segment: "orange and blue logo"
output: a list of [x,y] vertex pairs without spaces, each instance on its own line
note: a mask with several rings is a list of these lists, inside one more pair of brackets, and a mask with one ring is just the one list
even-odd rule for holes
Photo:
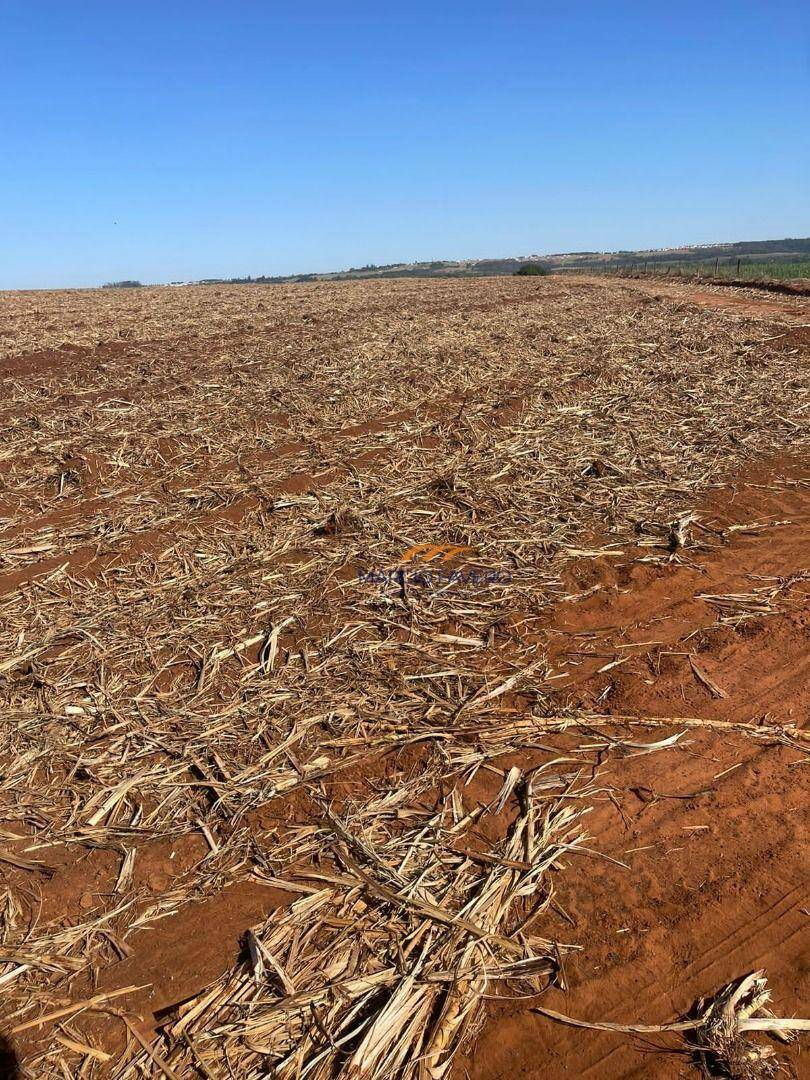
[[488,567],[481,565],[473,548],[462,544],[441,544],[425,542],[412,545],[402,555],[396,564],[385,568],[358,570],[358,583],[384,586],[395,585],[404,594],[409,587],[442,589],[449,587],[473,588],[508,584],[511,580],[511,574],[508,570]]

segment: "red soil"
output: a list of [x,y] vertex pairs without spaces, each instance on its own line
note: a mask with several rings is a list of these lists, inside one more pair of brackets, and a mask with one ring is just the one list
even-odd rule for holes
[[[537,1001],[493,1005],[483,1032],[454,1075],[476,1080],[569,1076],[605,1080],[681,1077],[687,1072],[683,1054],[651,1053],[653,1046],[677,1048],[675,1040],[647,1040],[562,1026],[532,1011],[535,1003],[585,1021],[663,1024],[688,1010],[695,1000],[754,968],[766,968],[778,1015],[805,1015],[810,996],[810,907],[807,902],[807,744],[764,744],[733,730],[695,729],[673,751],[611,762],[599,776],[610,796],[596,806],[588,822],[594,848],[629,864],[628,871],[605,861],[597,873],[577,874],[574,866],[559,878],[558,901],[571,918],[552,917],[561,940],[581,941],[585,947],[567,965],[568,991],[553,990]],[[770,477],[760,474],[705,507],[701,522],[719,529],[728,521],[785,522],[753,533],[736,535],[730,543],[672,568],[628,568],[603,558],[579,588],[598,588],[586,599],[561,606],[550,629],[559,668],[572,674],[561,682],[579,703],[616,715],[698,718],[806,726],[810,703],[810,620],[807,603],[810,561],[810,495],[807,484],[769,486]],[[779,612],[717,626],[717,609],[698,595],[740,593],[796,577],[782,595]],[[661,730],[632,730],[635,741],[650,741],[683,729],[675,722]],[[690,658],[726,696],[715,697],[688,662]],[[798,1075],[810,1075],[796,1049],[792,1058]],[[809,473],[795,461],[787,471],[796,479]]]
[[[567,991],[553,990],[536,1001],[491,1004],[486,1025],[468,1053],[457,1061],[454,1076],[482,1080],[517,1077],[674,1078],[685,1074],[681,1054],[651,1053],[652,1047],[675,1049],[674,1039],[642,1043],[625,1036],[562,1027],[532,1011],[536,1004],[585,1020],[646,1023],[665,1022],[686,1011],[696,999],[748,970],[765,966],[780,1015],[803,1014],[810,989],[810,953],[808,949],[806,752],[786,744],[758,741],[736,730],[688,729],[676,722],[649,731],[617,724],[610,732],[643,744],[686,730],[677,748],[654,754],[610,759],[599,775],[604,794],[587,821],[593,848],[630,865],[626,870],[605,860],[581,873],[573,862],[557,882],[558,914],[551,913],[547,932],[584,946],[566,962]],[[809,709],[807,581],[798,575],[810,566],[809,494],[802,462],[782,461],[743,480],[704,507],[699,520],[719,532],[728,522],[779,523],[757,531],[730,533],[728,544],[709,534],[712,548],[666,566],[631,564],[630,559],[596,559],[571,582],[571,592],[591,594],[558,607],[547,630],[547,644],[554,661],[560,695],[601,713],[667,718],[672,716],[804,726]],[[142,1033],[149,1037],[164,1011],[200,992],[239,957],[243,932],[291,898],[259,883],[242,882],[187,907],[131,938],[121,960],[104,971],[92,993],[136,985],[144,989],[127,997],[127,1010],[142,1017]],[[94,905],[94,897],[112,889],[119,863],[105,852],[94,852],[75,865],[66,863],[41,888],[44,913]],[[205,851],[202,838],[190,835],[173,844],[138,849],[138,879],[159,892]],[[793,582],[775,599],[776,612],[718,627],[718,610],[698,594],[746,594],[776,579]],[[335,796],[361,792],[379,770],[406,768],[402,755],[393,762],[375,762],[342,776],[332,789]],[[86,1030],[97,1043],[113,1051],[123,1038],[119,1022],[98,1017]],[[492,798],[500,779],[482,773],[466,795],[471,805]],[[728,696],[717,698],[693,672],[688,656]],[[274,820],[299,812],[294,798],[273,803]],[[568,736],[548,736],[547,745],[571,746]]]

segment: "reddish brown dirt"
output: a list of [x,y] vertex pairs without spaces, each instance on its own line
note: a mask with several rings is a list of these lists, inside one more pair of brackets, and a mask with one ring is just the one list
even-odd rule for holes
[[695,290],[690,292],[690,301],[703,306],[719,308],[728,308],[750,314],[773,314],[793,316],[797,314],[796,309],[788,303],[763,299],[720,294],[703,290]]
[[[804,725],[808,703],[806,679],[810,640],[808,615],[810,507],[802,462],[782,472],[794,481],[771,487],[772,473],[758,471],[724,497],[709,501],[700,517],[701,524],[720,533],[735,522],[748,522],[753,531],[733,533],[719,543],[704,532],[714,549],[695,557],[689,552],[669,569],[607,558],[596,560],[590,575],[579,577],[579,588],[594,590],[590,596],[561,608],[551,628],[550,650],[557,655],[556,681],[561,689],[575,688],[574,696],[583,706],[605,701],[614,714],[703,716],[711,719]],[[752,597],[738,608],[703,598],[730,596]],[[770,590],[777,590],[772,614],[767,609]],[[705,673],[717,689],[710,689],[700,675]],[[761,598],[762,612],[757,614],[757,597]],[[735,624],[735,612],[746,616]]]
[[[687,283],[661,280],[650,281],[625,279],[624,285],[644,294],[654,296],[681,299],[686,303],[752,316],[769,317],[775,316],[792,318],[802,322],[806,317],[806,300],[800,295],[786,297],[782,300],[775,300],[770,295],[766,297],[754,290],[724,288],[720,286],[696,287]],[[588,278],[589,282],[598,282],[600,278]]]
[[[687,1011],[696,999],[745,972],[765,967],[780,1015],[803,1014],[810,990],[806,894],[806,758],[792,748],[758,748],[740,735],[699,732],[681,750],[665,753],[654,766],[644,757],[607,768],[602,778],[618,804],[598,804],[589,824],[597,848],[630,864],[628,870],[600,862],[598,873],[577,873],[574,866],[559,881],[558,902],[574,921],[555,919],[559,939],[584,942],[583,951],[567,961],[568,991],[549,991],[538,1003],[575,1018],[629,1024],[666,1022]],[[686,1074],[683,1057],[649,1053],[650,1046],[626,1036],[567,1028],[532,1012],[532,1003],[495,1006],[473,1052],[458,1064],[456,1075],[482,1080],[511,1077],[673,1078]],[[653,1044],[673,1048],[679,1044],[659,1038]],[[691,798],[664,798],[704,791]]]
[[[552,916],[548,931],[584,947],[566,962],[567,990],[552,990],[537,1003],[579,1018],[623,1022],[664,1022],[683,1012],[700,996],[754,967],[766,967],[780,1012],[801,1014],[810,989],[805,845],[807,840],[806,755],[788,745],[763,745],[738,732],[689,731],[678,748],[659,754],[613,759],[599,775],[604,794],[589,817],[593,848],[630,865],[627,871],[604,860],[580,874],[574,864],[558,880],[559,913]],[[631,562],[643,548],[620,560],[596,559],[571,582],[571,592],[597,590],[556,610],[546,633],[556,669],[573,673],[559,682],[560,694],[612,714],[804,724],[808,712],[806,581],[796,576],[810,566],[809,500],[803,462],[781,462],[751,475],[704,507],[699,519],[720,532],[729,522],[783,522],[755,532],[730,534],[727,543],[707,533],[712,550],[683,552],[682,561],[653,566]],[[239,958],[244,931],[290,897],[266,886],[244,881],[162,920],[130,941],[130,953],[101,973],[97,990],[143,986],[126,1001],[148,1036],[162,1011],[199,992]],[[684,1057],[651,1050],[678,1046],[662,1039],[643,1044],[627,1037],[565,1028],[531,1011],[534,1001],[518,1005],[494,1004],[475,1048],[458,1061],[455,1076],[483,1080],[517,1077],[674,1078],[685,1074]],[[77,903],[92,909],[94,893],[111,890],[119,864],[104,851],[59,870],[41,889],[47,911]],[[776,601],[777,611],[731,626],[717,625],[717,611],[697,594],[745,593],[774,578],[796,580]],[[201,858],[206,849],[200,837],[188,837],[168,850],[154,845],[138,854],[138,884],[161,890],[188,861]],[[88,1030],[99,1044],[115,1050],[122,1036],[120,1021],[97,1019]],[[362,791],[379,771],[373,767],[342,777],[334,794]],[[483,774],[465,797],[471,807],[492,797],[499,780]],[[685,729],[674,724],[664,729],[612,731],[643,743]],[[728,697],[714,698],[688,666],[689,653]],[[628,653],[633,659],[604,673],[597,670]],[[273,821],[294,809],[282,803],[273,806]],[[523,755],[496,764],[532,766]],[[566,746],[566,738],[550,736],[547,743]],[[624,651],[627,643],[659,641]],[[401,754],[391,767],[407,767]]]
[[[687,1011],[696,999],[749,970],[766,968],[779,1015],[803,1015],[810,997],[810,907],[807,902],[808,747],[759,743],[738,732],[691,729],[676,751],[611,762],[600,775],[608,796],[596,806],[588,824],[596,849],[629,864],[627,871],[605,861],[597,873],[577,874],[574,866],[559,879],[558,901],[573,923],[559,913],[555,925],[561,939],[584,943],[567,966],[568,991],[552,990],[537,1003],[578,1019],[630,1023],[663,1023]],[[602,558],[578,586],[598,589],[585,599],[561,606],[549,630],[560,669],[573,673],[562,682],[577,702],[616,714],[806,725],[810,703],[810,640],[805,572],[810,568],[810,495],[807,484],[772,485],[772,474],[758,473],[706,506],[700,520],[716,529],[731,521],[786,522],[761,531],[733,536],[729,543],[669,567],[613,564]],[[654,1047],[676,1050],[678,1043],[659,1037],[646,1042],[623,1035],[568,1028],[531,1011],[535,1002],[495,1005],[475,1048],[458,1062],[456,1076],[477,1080],[570,1076],[606,1080],[680,1077],[689,1073],[682,1053],[652,1053]],[[748,593],[765,582],[794,580],[772,614],[718,626],[717,611],[698,594]],[[727,697],[715,698],[689,666],[689,654]],[[632,729],[637,742],[684,730],[675,723],[662,730]],[[797,1076],[810,1076],[810,1065],[795,1052],[792,1061]],[[807,477],[807,469],[794,462],[787,475]],[[596,669],[621,660],[621,665],[603,673]],[[630,642],[657,642],[625,649]]]

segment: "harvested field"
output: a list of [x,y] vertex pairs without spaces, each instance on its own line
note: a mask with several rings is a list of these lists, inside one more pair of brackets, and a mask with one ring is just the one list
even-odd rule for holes
[[[810,456],[808,450],[810,303],[804,298],[606,278],[551,277],[4,294],[0,320],[0,431],[0,1025],[25,1077],[369,1078],[644,1077],[774,1075],[775,1063],[807,1076],[792,1029],[772,1019],[808,1016],[806,860]],[[774,1010],[752,983],[724,1014],[723,985],[765,967]],[[571,1028],[547,1011],[595,1024],[654,1027],[641,1032]],[[661,1031],[706,998],[698,1018]]]

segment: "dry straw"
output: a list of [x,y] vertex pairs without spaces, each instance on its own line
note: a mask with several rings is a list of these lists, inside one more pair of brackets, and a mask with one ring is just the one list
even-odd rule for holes
[[[561,949],[538,930],[552,877],[580,841],[578,766],[590,760],[571,738],[548,746],[550,733],[616,722],[567,708],[556,692],[546,650],[548,606],[592,585],[602,566],[637,560],[665,566],[778,522],[694,517],[703,496],[764,451],[798,447],[806,435],[807,384],[798,332],[806,311],[798,301],[782,325],[720,314],[614,282],[411,282],[7,295],[0,339],[11,358],[4,369],[0,453],[0,804],[1,814],[0,979],[7,1025],[31,1041],[24,1053],[42,1075],[265,1075],[269,1059],[282,1076],[442,1076],[490,991],[535,992],[554,974]],[[154,927],[232,884],[281,880],[298,897],[249,932],[244,958],[148,1037],[126,1008],[144,1009],[144,998],[99,1000],[93,979],[115,980],[115,963],[146,948]],[[469,547],[468,567],[501,574],[487,585],[397,580],[375,585],[357,575],[397,567],[405,551],[417,544]],[[754,582],[747,593],[706,597],[707,624],[765,617],[796,601],[802,582]],[[509,785],[496,811],[463,804],[464,782],[494,767]],[[497,759],[517,751],[546,769],[529,777]],[[799,741],[801,733],[758,728],[756,737]],[[124,1049],[98,1020],[128,1032]],[[487,844],[471,834],[491,817]]]

